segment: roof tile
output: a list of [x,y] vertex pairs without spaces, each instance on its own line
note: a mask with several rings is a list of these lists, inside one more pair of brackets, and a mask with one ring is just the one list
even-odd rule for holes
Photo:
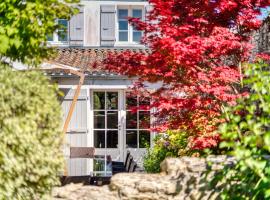
[[[147,49],[143,49],[119,48],[77,48],[71,47],[69,48],[61,48],[57,49],[57,56],[52,60],[50,61],[57,63],[81,69],[81,70],[91,72],[97,72],[95,71],[101,72],[102,70],[102,61],[105,59],[109,52],[119,53],[125,50],[130,50],[134,52],[145,52],[149,51]],[[92,66],[96,65],[95,68]]]

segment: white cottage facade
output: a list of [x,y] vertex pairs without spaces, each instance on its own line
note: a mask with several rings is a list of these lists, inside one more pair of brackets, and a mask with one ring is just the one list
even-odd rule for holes
[[[127,16],[140,18],[144,20],[149,7],[147,1],[134,0],[100,1],[85,0],[81,2],[80,13],[72,17],[70,21],[59,19],[58,23],[62,24],[63,28],[48,38],[50,45],[57,46],[58,50],[58,56],[52,61],[43,65],[47,68],[46,72],[53,82],[57,82],[65,96],[61,97],[61,103],[63,110],[63,122],[66,119],[79,81],[79,77],[62,69],[68,69],[83,72],[85,77],[78,99],[67,130],[66,137],[67,145],[64,150],[67,163],[67,176],[87,176],[93,169],[93,160],[84,158],[70,158],[70,147],[94,147],[96,155],[111,155],[113,160],[123,161],[127,150],[129,150],[137,162],[142,164],[142,157],[146,150],[146,146],[150,145],[155,133],[149,132],[151,121],[150,116],[151,110],[139,110],[135,113],[130,111],[130,107],[140,105],[148,105],[150,100],[147,98],[132,95],[130,88],[134,80],[128,78],[120,75],[100,70],[101,61],[105,58],[108,52],[120,52],[126,49],[133,51],[148,51],[144,46],[139,43],[143,32],[137,30],[129,24],[126,18]],[[149,85],[149,89],[155,89],[156,85]],[[57,69],[49,70],[55,66],[61,67]],[[93,66],[95,62],[96,67]]]

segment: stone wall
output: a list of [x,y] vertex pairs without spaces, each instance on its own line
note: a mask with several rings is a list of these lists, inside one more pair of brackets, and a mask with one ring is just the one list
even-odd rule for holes
[[167,158],[161,165],[162,172],[159,174],[133,173],[125,173],[117,174],[112,177],[110,185],[101,187],[95,186],[83,186],[79,184],[73,184],[58,188],[53,191],[54,200],[58,200],[62,199],[69,200],[87,200],[155,200],[176,200],[219,199],[219,191],[210,189],[208,182],[203,175],[205,171],[211,167],[213,176],[215,171],[223,169],[224,164],[229,165],[234,164],[234,159],[223,156],[209,156],[207,159],[190,157],[174,158]]

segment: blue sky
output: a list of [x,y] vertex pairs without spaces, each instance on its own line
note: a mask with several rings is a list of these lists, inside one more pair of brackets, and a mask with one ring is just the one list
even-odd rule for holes
[[268,9],[262,9],[262,15],[258,17],[261,19],[265,19],[263,18],[267,17],[267,15],[268,15],[270,11],[270,7],[266,8]]

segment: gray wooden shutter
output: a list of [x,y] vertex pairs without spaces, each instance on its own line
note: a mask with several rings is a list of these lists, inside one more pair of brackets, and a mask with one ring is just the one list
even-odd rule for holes
[[101,30],[100,31],[100,45],[103,46],[114,46],[115,40],[115,6],[113,5],[101,5],[100,12],[100,26]]
[[[87,131],[88,133],[87,126],[87,89],[81,89],[71,120],[66,134],[65,139],[67,143],[64,147],[63,150],[66,160],[67,166],[67,176],[84,176],[89,175],[87,170],[87,166],[88,162],[85,158],[88,155],[79,155],[84,158],[69,158],[73,157],[74,147],[78,149],[81,147],[87,147]],[[71,89],[67,90],[64,89],[63,91],[65,95],[61,105],[63,110],[63,122],[66,118],[75,93],[75,89]],[[93,154],[89,150],[87,153]],[[81,148],[84,149],[86,148]]]
[[[87,90],[83,89],[81,89],[81,91],[77,101],[76,104],[75,108],[73,112],[69,126],[67,132],[72,134],[74,133],[78,133],[82,134],[87,133]],[[66,119],[74,96],[75,90],[71,89],[67,94],[65,97],[63,102],[62,103],[63,114],[64,114],[63,118],[64,120]]]
[[77,15],[73,16],[70,20],[69,28],[70,42],[75,42],[77,41],[82,42],[84,38],[84,15],[83,8],[80,8],[79,7],[80,11]]

